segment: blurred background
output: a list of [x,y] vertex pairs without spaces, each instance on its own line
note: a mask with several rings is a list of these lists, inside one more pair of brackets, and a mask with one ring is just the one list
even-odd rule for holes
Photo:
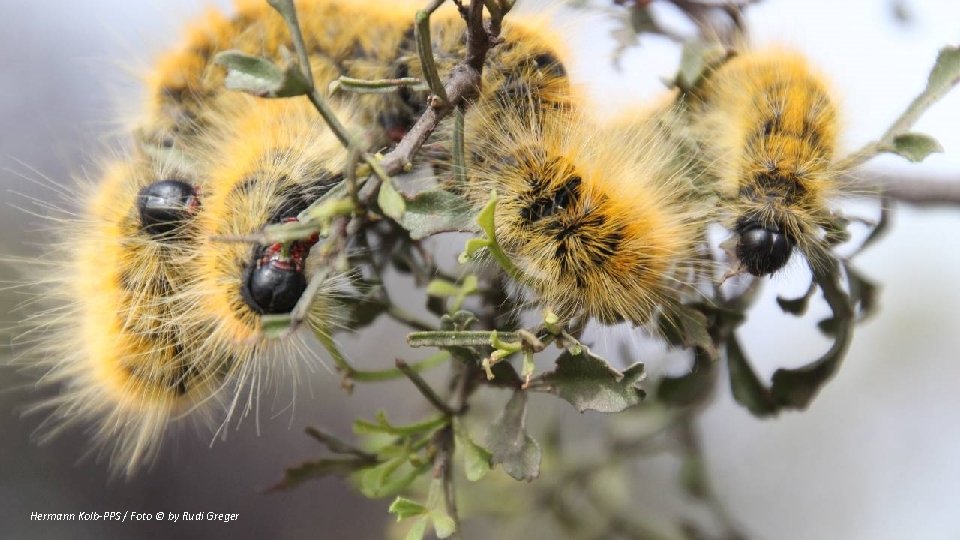
[[[955,419],[960,408],[960,287],[960,212],[956,209],[899,209],[889,235],[858,258],[858,269],[882,285],[880,314],[857,328],[852,348],[839,374],[806,411],[759,421],[733,401],[725,385],[700,421],[709,475],[730,516],[754,539],[944,539],[960,537],[960,430]],[[39,396],[31,377],[0,366],[0,537],[21,539],[192,538],[380,538],[389,519],[385,501],[367,501],[338,478],[314,482],[290,493],[262,495],[287,466],[318,456],[322,448],[303,434],[303,426],[317,425],[348,437],[352,419],[384,407],[399,419],[424,409],[406,382],[363,386],[347,397],[332,374],[317,373],[295,399],[295,412],[264,413],[229,431],[228,441],[209,445],[209,436],[189,433],[169,441],[155,467],[130,481],[109,480],[105,463],[83,456],[89,442],[76,430],[40,447],[30,437],[42,418],[22,413]],[[96,163],[141,104],[137,77],[147,69],[154,54],[176,44],[183,22],[202,9],[193,1],[60,0],[0,1],[0,201],[0,256],[38,256],[48,238],[43,220],[20,211],[25,196],[53,199],[53,192],[25,179],[45,176],[66,187],[83,174],[95,175]],[[846,0],[766,0],[746,11],[755,44],[778,43],[800,48],[832,79],[845,107],[845,145],[852,150],[880,134],[922,88],[939,47],[960,41],[960,4],[952,0]],[[587,83],[601,110],[611,114],[633,100],[654,94],[678,64],[679,52],[665,39],[645,35],[621,57],[618,71],[611,60],[615,19],[562,9],[555,15],[577,50],[572,76]],[[807,286],[800,264],[767,282],[761,298],[740,335],[763,379],[777,368],[804,364],[828,346],[812,323],[828,311],[818,303],[804,319],[790,319],[776,307],[775,294],[797,295]],[[915,128],[938,138],[946,151],[914,166],[894,156],[874,160],[865,171],[960,182],[960,92],[956,91],[931,109]],[[236,523],[31,523],[30,512],[114,511],[239,513]],[[664,491],[678,471],[676,462],[654,462],[637,469],[637,512],[662,505],[661,494],[682,510],[684,496]],[[400,353],[400,329],[384,322],[354,339],[342,337],[349,355],[371,365]],[[687,364],[630,338],[653,374],[683,372]],[[4,325],[20,316],[10,310],[24,297],[6,287],[0,293]],[[599,348],[627,334],[623,329],[594,331]],[[848,213],[876,218],[876,203],[852,202]],[[0,265],[4,281],[14,280],[26,263]],[[572,432],[598,418],[571,414]],[[682,29],[684,23],[668,6],[653,5]],[[292,398],[280,395],[275,410],[281,410]],[[504,489],[523,490],[526,485],[503,483]]]

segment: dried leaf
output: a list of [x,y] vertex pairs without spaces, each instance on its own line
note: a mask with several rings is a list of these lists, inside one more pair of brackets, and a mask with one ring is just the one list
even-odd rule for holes
[[726,348],[730,386],[734,399],[749,410],[754,415],[760,417],[772,415],[778,412],[778,407],[770,392],[761,381],[751,366],[735,336],[731,336],[728,340]]
[[492,454],[491,463],[500,464],[505,472],[515,479],[531,481],[539,476],[539,472],[541,457],[541,450],[538,443],[526,433],[525,420],[527,393],[522,391],[515,391],[500,416],[490,427],[487,439],[487,446]]

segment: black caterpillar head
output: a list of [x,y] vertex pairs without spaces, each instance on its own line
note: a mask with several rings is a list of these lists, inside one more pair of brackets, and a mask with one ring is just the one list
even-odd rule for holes
[[195,213],[200,204],[197,191],[191,184],[178,180],[168,179],[154,182],[141,189],[137,196],[137,208],[139,213],[141,229],[154,236],[166,236],[174,232]]
[[748,218],[740,221],[736,228],[738,239],[736,246],[736,255],[745,270],[755,276],[764,276],[773,273],[784,267],[793,252],[793,242],[776,224],[765,224],[753,218]]

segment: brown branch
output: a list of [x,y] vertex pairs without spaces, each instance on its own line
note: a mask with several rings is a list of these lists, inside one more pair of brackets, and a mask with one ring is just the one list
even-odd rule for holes
[[467,37],[467,52],[465,58],[453,68],[444,86],[447,97],[445,101],[434,100],[396,147],[382,158],[381,165],[388,175],[395,175],[411,168],[413,158],[442,120],[460,104],[468,102],[479,94],[482,70],[489,49],[499,42],[499,32],[502,15],[491,17],[489,28],[484,25],[483,14],[484,1],[480,0],[472,0],[466,11]]
[[953,206],[960,206],[960,181],[955,177],[912,176],[887,173],[861,171],[844,177],[848,193],[856,196],[874,198],[885,195],[892,200],[920,207]]

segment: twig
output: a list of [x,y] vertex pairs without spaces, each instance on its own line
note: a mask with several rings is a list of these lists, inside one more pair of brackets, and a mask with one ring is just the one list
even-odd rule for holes
[[455,411],[442,399],[436,393],[423,378],[404,361],[398,357],[395,362],[398,369],[411,380],[425,398],[436,408],[447,416],[455,416]]
[[953,178],[941,178],[898,175],[887,173],[871,173],[867,175],[861,172],[846,175],[843,179],[852,195],[858,196],[875,197],[883,195],[892,200],[922,207],[937,206],[960,206],[960,180]]
[[[457,106],[477,96],[480,88],[482,68],[488,51],[499,39],[500,19],[495,17],[491,18],[490,31],[485,28],[483,20],[483,10],[484,4],[482,0],[472,0],[467,10],[467,53],[465,58],[454,67],[443,87],[447,99],[426,110],[393,150],[382,158],[381,164],[387,175],[394,175],[409,169],[415,154],[426,141],[442,120]],[[503,16],[505,10],[498,15]]]

